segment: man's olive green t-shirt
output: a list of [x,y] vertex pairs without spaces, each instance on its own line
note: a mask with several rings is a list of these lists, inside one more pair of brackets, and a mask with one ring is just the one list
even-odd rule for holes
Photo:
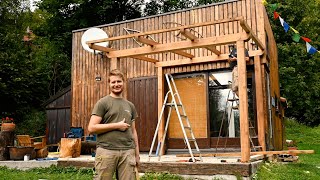
[[132,130],[131,126],[133,121],[137,118],[137,114],[134,104],[129,101],[125,99],[121,98],[115,98],[109,95],[100,99],[95,105],[92,112],[92,115],[96,115],[102,117],[101,124],[114,123],[120,122],[124,119],[130,126],[126,131],[115,130],[103,133],[97,135],[97,147],[113,150],[122,150],[131,149],[135,148],[135,143],[133,137]]

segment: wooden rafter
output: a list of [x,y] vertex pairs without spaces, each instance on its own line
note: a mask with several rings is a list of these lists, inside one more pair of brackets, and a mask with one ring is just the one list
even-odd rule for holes
[[[200,39],[189,31],[189,30],[182,28],[181,30],[180,28],[180,33],[187,38],[194,42],[194,41],[198,41]],[[217,50],[214,46],[206,46],[208,47],[204,47],[208,50],[218,55],[222,54],[221,53],[221,52]]]
[[239,40],[246,39],[247,39],[247,34],[245,33],[239,33],[235,34],[227,35],[216,37],[210,37],[202,39],[200,39],[196,42],[186,41],[182,41],[165,44],[160,44],[152,46],[154,47],[148,46],[140,47],[136,48],[113,51],[111,51],[106,55],[110,58],[117,57],[119,58],[130,57],[141,55],[145,55],[154,54],[171,51],[179,50],[192,49],[205,47],[215,45],[222,45],[234,43]]
[[249,26],[244,19],[241,19],[240,22],[241,27],[243,28],[245,32],[249,34],[249,38],[253,38],[252,39],[258,46],[261,50],[264,50],[265,48],[263,44],[253,32],[251,28]]
[[144,56],[132,56],[132,58],[133,58],[145,61],[154,63],[159,62],[158,60]]
[[[135,39],[138,39],[136,40],[142,43],[150,45],[152,47],[156,46],[157,45],[162,44],[157,42],[156,42],[152,40],[139,36]],[[182,56],[184,56],[190,58],[194,58],[194,55],[191,54],[183,51],[181,50],[175,50],[171,52],[181,55]]]
[[240,17],[232,18],[221,20],[214,21],[208,22],[198,23],[190,25],[176,27],[165,29],[156,30],[147,32],[136,33],[127,35],[119,36],[115,37],[105,38],[89,41],[85,42],[88,44],[97,43],[102,42],[119,40],[121,39],[134,38],[138,36],[143,36],[147,35],[156,34],[167,32],[176,31],[180,30],[182,28],[188,29],[191,28],[203,26],[207,26],[217,24],[225,23],[235,21],[239,21],[245,17],[241,16]]

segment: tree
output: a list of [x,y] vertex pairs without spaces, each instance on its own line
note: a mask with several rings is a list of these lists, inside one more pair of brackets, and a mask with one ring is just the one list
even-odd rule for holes
[[[318,101],[320,94],[320,75],[319,71],[320,65],[320,54],[318,53],[311,55],[306,52],[306,47],[305,42],[301,40],[298,44],[292,40],[293,31],[289,30],[288,34],[284,31],[279,21],[273,19],[273,13],[271,9],[267,8],[269,11],[269,18],[272,25],[277,43],[278,49],[279,65],[281,89],[281,94],[288,99],[289,107],[286,114],[286,116],[295,118],[300,122],[308,125],[315,126],[320,124],[320,102]],[[311,44],[318,49],[320,49],[320,42],[319,33],[320,21],[317,17],[320,13],[320,0],[293,0],[281,1],[275,0],[268,3],[282,3],[277,10],[276,10],[285,21],[292,27],[299,31],[300,35],[307,37],[313,40]],[[300,4],[305,4],[304,8],[301,8]]]

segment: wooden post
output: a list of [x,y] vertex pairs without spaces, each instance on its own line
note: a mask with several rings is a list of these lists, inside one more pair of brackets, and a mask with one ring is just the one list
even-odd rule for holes
[[254,59],[255,78],[256,98],[257,117],[258,131],[258,139],[259,143],[262,148],[262,151],[266,151],[265,134],[265,122],[266,120],[264,114],[264,103],[262,81],[264,81],[264,79],[262,79],[261,62],[260,56],[255,56]]
[[244,41],[237,41],[237,61],[238,69],[239,95],[239,99],[240,105],[239,103],[240,123],[240,131],[241,153],[241,162],[248,162],[250,159],[250,150],[249,135],[249,131],[248,110],[248,102],[247,81],[247,74],[246,65],[245,54]]
[[[164,102],[164,83],[163,72],[163,68],[161,67],[156,68],[158,69],[158,117],[160,117],[161,109],[162,111],[162,106]],[[165,123],[162,116],[162,122],[159,128],[158,135],[158,142],[160,142],[164,134],[164,127]],[[165,149],[164,147],[161,152],[158,153],[162,155],[163,155],[165,151]],[[157,120],[160,121],[160,119]]]

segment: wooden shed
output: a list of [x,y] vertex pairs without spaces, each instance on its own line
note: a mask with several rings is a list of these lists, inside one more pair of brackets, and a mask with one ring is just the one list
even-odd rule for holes
[[[140,117],[137,127],[141,152],[149,150],[166,91],[166,85],[163,74],[170,73],[176,80],[176,84],[201,149],[213,149],[217,147],[241,148],[241,162],[247,162],[250,155],[250,139],[260,146],[262,150],[283,150],[283,118],[280,99],[277,48],[265,8],[260,0],[229,0],[224,2],[137,19],[98,26],[108,34],[109,38],[95,40],[87,42],[90,48],[104,52],[97,54],[88,52],[84,50],[81,44],[81,37],[87,29],[73,30],[72,82],[72,93],[71,126],[84,128],[86,134],[92,108],[98,99],[109,94],[108,81],[108,73],[113,69],[117,68],[124,72],[127,80],[124,96],[135,104]],[[227,106],[228,92],[230,92],[231,71],[230,66],[230,54],[232,45],[237,49],[237,59],[239,78],[239,109],[227,117],[227,121],[229,125],[225,126],[222,122]],[[179,125],[172,118],[170,123],[166,144],[168,149],[181,149],[185,148]],[[110,42],[108,47],[98,46],[97,42]],[[253,128],[258,137],[253,137],[250,132]],[[163,134],[163,124],[159,133],[160,138]],[[249,57],[245,58],[247,50]]]
[[50,145],[55,145],[59,143],[61,138],[63,137],[65,133],[69,132],[70,128],[70,122],[71,114],[70,116],[71,102],[71,86],[68,86],[60,91],[45,102],[44,105],[46,110],[47,120],[46,134],[47,140],[47,144]]

